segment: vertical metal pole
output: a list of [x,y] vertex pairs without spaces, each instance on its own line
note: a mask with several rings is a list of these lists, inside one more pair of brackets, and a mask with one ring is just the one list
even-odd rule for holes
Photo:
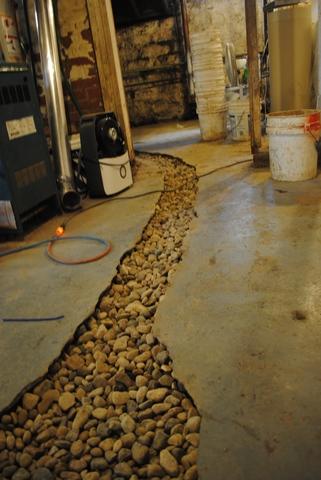
[[259,62],[258,58],[259,53],[258,48],[258,34],[257,25],[256,0],[245,0],[246,27],[249,75],[249,92],[250,100],[251,122],[251,145],[252,153],[255,154],[259,152],[261,145],[261,122],[260,89]]
[[40,49],[41,62],[44,81],[45,96],[46,100],[49,124],[51,132],[52,148],[58,171],[58,179],[61,189],[61,197],[62,205],[67,209],[73,209],[79,206],[80,198],[75,188],[74,177],[71,160],[68,132],[63,92],[55,25],[54,12],[52,0],[35,0],[35,12],[37,31]]

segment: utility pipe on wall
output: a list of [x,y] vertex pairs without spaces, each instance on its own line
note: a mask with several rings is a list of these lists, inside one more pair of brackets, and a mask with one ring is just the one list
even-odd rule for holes
[[72,210],[78,207],[80,202],[80,197],[75,188],[74,176],[71,159],[66,116],[59,59],[57,40],[56,36],[54,12],[52,0],[35,0],[35,13],[36,23],[44,82],[45,95],[52,143],[52,148],[58,171],[58,181],[60,185],[62,206],[67,210]]

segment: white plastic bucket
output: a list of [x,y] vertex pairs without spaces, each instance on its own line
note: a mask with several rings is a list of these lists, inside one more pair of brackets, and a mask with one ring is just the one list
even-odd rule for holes
[[228,110],[227,105],[224,101],[218,101],[218,100],[214,98],[215,99],[201,101],[199,98],[197,101],[197,110],[199,113],[204,112],[209,112],[226,111]]
[[235,141],[248,141],[250,138],[250,110],[249,99],[248,98],[244,99],[241,99],[229,102],[229,108],[228,115],[231,131],[232,139]]
[[267,123],[267,130],[269,137],[269,144],[271,171],[273,179],[283,181],[301,181],[313,178],[317,175],[317,163],[318,157],[315,142],[320,136],[320,111],[314,110],[300,110],[294,111],[275,112],[269,115]]
[[219,140],[225,138],[226,134],[226,121],[227,119],[226,114],[226,110],[220,111],[206,114],[202,113],[199,114],[199,119],[202,138],[205,141],[210,141]]
[[225,99],[225,90],[224,85],[217,85],[215,81],[210,81],[212,82],[201,82],[195,83],[195,86],[196,94],[201,94],[203,93],[207,95],[212,93],[213,95],[218,94],[222,95],[222,93]]
[[223,62],[223,54],[221,41],[218,31],[214,30],[196,33],[191,35],[191,46],[194,82],[195,88],[197,108],[203,140],[217,140],[226,137],[226,132],[227,108],[225,100],[225,74]]

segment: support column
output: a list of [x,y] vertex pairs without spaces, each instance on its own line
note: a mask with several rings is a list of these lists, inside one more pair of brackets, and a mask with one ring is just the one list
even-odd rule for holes
[[122,74],[121,70],[114,19],[112,8],[111,0],[87,0],[88,9],[99,75],[105,111],[114,111],[120,123],[125,136],[129,154],[131,161],[135,158],[133,143]]
[[249,92],[250,100],[251,122],[251,148],[254,155],[258,153],[261,147],[261,125],[260,86],[259,65],[258,56],[259,52],[258,47],[258,36],[257,23],[256,0],[245,0],[246,25],[247,37],[248,64],[249,70]]

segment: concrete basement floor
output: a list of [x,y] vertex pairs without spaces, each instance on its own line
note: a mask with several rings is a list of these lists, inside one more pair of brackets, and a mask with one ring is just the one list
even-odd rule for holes
[[[60,315],[65,317],[62,321],[35,323],[3,323],[0,319],[0,362],[1,368],[0,411],[9,405],[24,387],[45,374],[52,361],[58,357],[64,345],[73,335],[76,329],[94,310],[100,295],[107,287],[116,273],[116,269],[123,254],[135,245],[154,211],[159,194],[142,198],[109,203],[76,217],[69,225],[67,233],[71,235],[92,234],[108,240],[112,243],[112,252],[99,262],[80,266],[67,266],[56,264],[47,258],[43,248],[0,259],[1,276],[0,281],[0,292],[1,318],[33,317],[50,317]],[[151,190],[163,189],[163,178],[158,168],[151,160],[143,159],[138,170],[134,186],[121,195],[131,196]],[[101,248],[93,244],[74,242],[70,244],[58,245],[56,252],[67,257],[75,255],[75,249],[77,258],[91,255]],[[56,217],[41,226],[25,237],[24,241],[28,243],[51,237],[62,218]],[[22,244],[22,242],[0,243],[0,252]]]
[[[321,480],[321,292],[320,235],[321,207],[321,179],[293,184],[273,182],[268,170],[253,170],[249,163],[200,179],[195,219],[185,245],[185,253],[172,284],[158,309],[155,332],[168,347],[174,362],[176,376],[185,385],[203,416],[199,462],[200,480]],[[1,317],[65,314],[65,321],[46,324],[0,324],[0,351],[1,373],[0,410],[8,404],[23,387],[43,374],[76,328],[93,310],[100,294],[110,283],[122,254],[134,245],[153,212],[158,195],[129,202],[112,203],[79,217],[71,226],[69,233],[93,233],[112,240],[113,254],[97,264],[72,268],[51,264],[41,252],[27,252],[22,255],[1,260]],[[197,122],[180,122],[135,129],[137,149],[177,155],[196,167],[199,175],[219,166],[250,158],[248,144],[201,143]],[[142,167],[133,189],[126,193],[130,195],[162,186],[162,177],[150,162]],[[57,222],[52,220],[27,237],[26,242],[50,236]]]
[[[200,480],[315,480],[321,478],[321,267],[319,260],[321,243],[321,178],[293,184],[271,181],[269,170],[254,170],[249,166],[243,165],[200,179],[196,209],[199,218],[194,220],[184,256],[174,280],[158,310],[155,332],[168,347],[175,366],[175,374],[185,385],[203,416],[199,460]],[[247,144],[229,145],[199,143],[197,123],[173,124],[137,129],[136,138],[140,149],[173,154],[196,166],[199,174],[218,165],[232,163],[237,159],[249,158],[249,148]]]

